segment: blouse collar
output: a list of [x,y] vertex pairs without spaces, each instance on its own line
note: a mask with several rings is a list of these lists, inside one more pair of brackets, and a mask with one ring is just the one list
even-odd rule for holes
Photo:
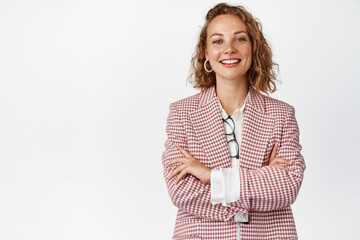
[[[246,104],[249,94],[249,92],[248,92],[246,97],[244,101],[244,103],[241,108],[236,108],[231,116],[234,120],[234,118],[239,118],[241,114],[242,116],[246,105]],[[222,118],[226,119],[228,116],[226,112],[223,108],[221,103],[218,97],[216,95],[216,98],[220,106],[221,110]]]

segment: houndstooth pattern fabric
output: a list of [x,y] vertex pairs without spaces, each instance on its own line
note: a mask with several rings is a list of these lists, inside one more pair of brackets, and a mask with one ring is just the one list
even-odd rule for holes
[[[295,201],[302,183],[303,175],[306,165],[300,152],[302,148],[299,142],[299,132],[296,120],[294,107],[284,102],[257,93],[253,87],[249,87],[249,94],[244,112],[243,128],[239,169],[240,179],[240,200],[231,203],[226,207],[221,204],[212,205],[210,199],[210,185],[202,183],[192,175],[188,175],[175,184],[176,177],[170,180],[167,178],[178,164],[166,168],[165,164],[170,160],[184,155],[176,148],[175,144],[180,145],[198,160],[211,169],[227,168],[231,166],[230,157],[221,116],[221,110],[216,98],[215,85],[194,95],[170,104],[169,113],[166,126],[167,138],[162,156],[165,180],[172,203],[178,208],[173,239],[201,239],[205,240],[236,239],[236,223],[233,216],[238,212],[247,213],[251,218],[251,222],[247,224],[241,223],[241,239],[247,240],[276,239],[297,239],[295,223],[290,205]],[[276,143],[280,145],[276,156],[290,160],[292,164],[287,171],[268,165],[271,151]]]

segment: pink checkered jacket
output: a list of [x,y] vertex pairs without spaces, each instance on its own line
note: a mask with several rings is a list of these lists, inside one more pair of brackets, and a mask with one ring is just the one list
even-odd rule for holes
[[[276,239],[297,239],[297,233],[291,207],[297,196],[302,182],[304,171],[306,167],[303,157],[300,152],[302,148],[299,142],[299,132],[294,107],[286,103],[258,93],[250,86],[244,113],[239,172],[240,176],[240,199],[226,207],[221,204],[212,205],[210,198],[210,184],[205,184],[192,175],[187,175],[175,185],[175,177],[169,181],[167,177],[178,164],[166,168],[165,164],[170,160],[184,155],[176,148],[175,144],[180,145],[198,160],[211,169],[226,168],[231,167],[231,162],[222,120],[221,109],[216,98],[215,86],[194,95],[170,104],[170,112],[167,120],[165,150],[162,156],[162,162],[164,166],[164,175],[169,194],[173,203],[178,209],[173,239],[201,239],[205,240],[236,239],[236,223],[233,216],[239,212],[248,213],[251,218],[250,223],[241,223],[241,239],[247,240]],[[268,165],[270,155],[275,143],[280,143],[276,156],[290,160],[292,164],[288,170],[281,169]]]

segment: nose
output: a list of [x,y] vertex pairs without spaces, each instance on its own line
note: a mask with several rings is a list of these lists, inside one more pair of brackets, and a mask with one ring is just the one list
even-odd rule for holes
[[225,46],[225,54],[235,53],[236,51],[236,49],[233,44],[235,43],[232,42],[228,42]]

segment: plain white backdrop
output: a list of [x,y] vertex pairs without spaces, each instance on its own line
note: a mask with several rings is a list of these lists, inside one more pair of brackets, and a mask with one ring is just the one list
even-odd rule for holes
[[[176,209],[171,203],[163,177],[161,158],[166,137],[165,129],[170,103],[199,92],[186,83],[191,59],[206,12],[219,1],[162,1],[68,0],[56,1],[34,0],[0,0],[0,239],[6,240],[137,239],[170,239],[174,229]],[[307,167],[302,187],[293,208],[299,239],[354,239],[359,237],[360,195],[359,191],[360,175],[359,139],[360,129],[360,47],[360,2],[354,1],[285,1],[246,0],[227,2],[246,6],[262,23],[265,35],[272,47],[275,61],[280,65],[280,76],[283,83],[272,97],[285,101],[294,106],[300,130],[300,142]]]

